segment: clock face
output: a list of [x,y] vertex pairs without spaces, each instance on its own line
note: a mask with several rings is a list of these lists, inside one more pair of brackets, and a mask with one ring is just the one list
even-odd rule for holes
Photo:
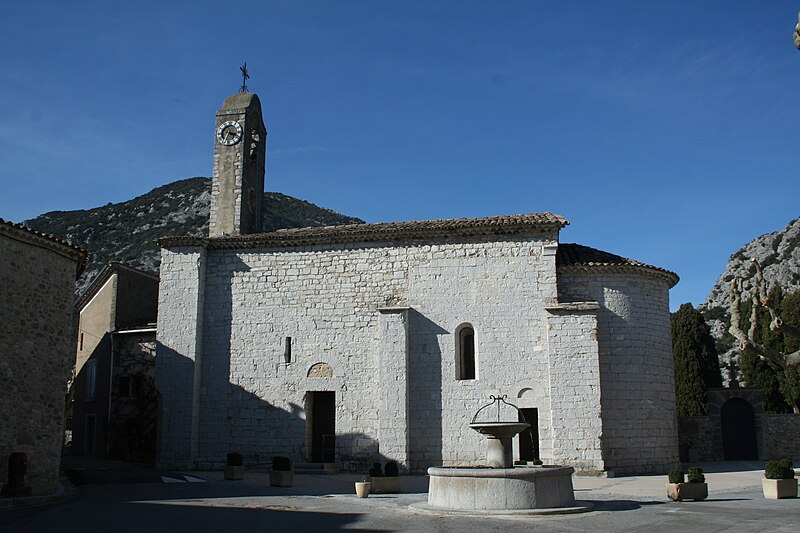
[[228,121],[221,124],[217,130],[217,138],[219,143],[226,146],[230,146],[238,143],[242,136],[242,127],[237,121]]

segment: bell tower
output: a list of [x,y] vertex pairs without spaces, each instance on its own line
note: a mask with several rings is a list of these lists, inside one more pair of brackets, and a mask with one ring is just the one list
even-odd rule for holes
[[241,92],[227,98],[216,114],[215,144],[212,183],[209,236],[218,237],[262,232],[262,203],[263,199],[267,132],[263,121],[260,101],[254,93]]

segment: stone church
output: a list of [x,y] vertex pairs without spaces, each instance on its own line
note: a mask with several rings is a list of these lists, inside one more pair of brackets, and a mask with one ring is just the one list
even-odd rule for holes
[[485,459],[484,437],[468,428],[472,415],[494,395],[507,395],[533,427],[515,440],[515,458],[571,465],[580,471],[617,474],[663,472],[679,462],[668,297],[679,277],[667,270],[580,245],[559,243],[559,231],[569,223],[560,215],[545,213],[480,218],[330,226],[255,233],[260,226],[267,134],[258,97],[248,92],[229,96],[217,113],[209,238],[171,237],[162,239],[156,368],[156,385],[162,395],[158,464],[170,468],[219,468],[229,451],[241,452],[249,464],[266,463],[272,455],[287,455],[296,463],[334,463],[342,470],[359,470],[374,461],[396,460],[406,471],[419,472],[432,465],[480,465]]

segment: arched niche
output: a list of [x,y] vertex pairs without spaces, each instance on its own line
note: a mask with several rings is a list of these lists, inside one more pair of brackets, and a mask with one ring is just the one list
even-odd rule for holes
[[517,398],[522,399],[534,399],[535,397],[535,392],[530,388],[525,387],[527,388],[523,388],[517,393]]
[[328,364],[324,362],[317,362],[310,367],[307,373],[307,377],[312,378],[330,378],[334,377],[334,372],[332,367]]

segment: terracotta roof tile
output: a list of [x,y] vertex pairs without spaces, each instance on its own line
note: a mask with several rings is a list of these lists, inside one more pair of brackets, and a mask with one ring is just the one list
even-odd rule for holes
[[673,287],[680,279],[675,273],[665,269],[607,252],[586,246],[572,243],[559,243],[556,259],[556,266],[562,268],[604,268],[608,269],[621,268],[632,268],[641,269],[667,278]]
[[237,248],[257,246],[298,246],[315,244],[373,242],[381,242],[457,236],[504,235],[557,230],[567,225],[568,221],[559,215],[545,212],[531,214],[489,217],[363,224],[353,224],[333,226],[283,229],[272,232],[214,238],[176,237],[166,237],[159,240],[160,246],[207,246],[213,248]]

